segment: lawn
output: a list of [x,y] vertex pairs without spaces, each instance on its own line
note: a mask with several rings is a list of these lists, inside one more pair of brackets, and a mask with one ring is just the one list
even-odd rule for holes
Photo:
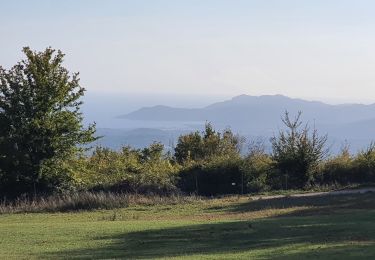
[[375,259],[375,193],[353,195],[340,195],[324,197],[290,197],[256,200],[252,200],[247,197],[229,197],[218,199],[208,199],[173,205],[132,206],[124,209],[87,211],[67,213],[48,213],[8,214],[0,215],[0,259],[30,259],[34,258],[53,259],[65,258],[90,259],[265,259]]

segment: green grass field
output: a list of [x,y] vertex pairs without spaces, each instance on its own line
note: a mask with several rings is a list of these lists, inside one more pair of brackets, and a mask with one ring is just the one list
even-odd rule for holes
[[115,210],[99,210],[90,212],[10,214],[0,215],[0,259],[7,259],[57,258],[98,259],[264,259],[375,259],[375,194],[369,193],[360,195],[344,195],[324,197],[290,197],[258,200],[254,201],[246,197],[230,197],[219,199],[199,200],[183,204],[169,205],[132,206],[128,208]]

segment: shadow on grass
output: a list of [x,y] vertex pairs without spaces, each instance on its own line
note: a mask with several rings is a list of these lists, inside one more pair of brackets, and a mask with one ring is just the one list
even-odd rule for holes
[[303,249],[300,251],[296,250],[288,251],[281,255],[274,255],[267,258],[272,259],[296,259],[300,260],[305,259],[334,259],[338,260],[347,259],[374,259],[375,253],[374,246],[374,242],[369,243],[357,244],[351,244],[333,245],[329,245],[325,248],[318,247],[313,249]]
[[[370,258],[375,256],[375,211],[362,211],[355,214],[336,214],[332,215],[276,218],[263,219],[254,221],[239,221],[223,222],[212,224],[201,224],[127,233],[105,237],[98,237],[103,243],[102,247],[60,251],[44,257],[61,258],[97,259],[149,259],[186,256],[209,255],[214,259],[224,253],[248,253],[250,257],[267,259],[284,258],[290,259],[323,258],[339,257]],[[239,208],[236,210],[246,210],[246,208]],[[110,239],[111,244],[107,245]]]
[[294,207],[303,207],[307,208],[295,211],[296,212],[280,215],[285,216],[293,215],[297,216],[312,215],[324,215],[331,214],[342,211],[352,210],[375,209],[375,193],[370,192],[363,194],[349,194],[337,195],[301,197],[285,196],[285,197],[266,199],[262,199],[239,203],[226,206],[209,208],[208,211],[223,211],[233,213],[255,212],[270,209],[282,209]]

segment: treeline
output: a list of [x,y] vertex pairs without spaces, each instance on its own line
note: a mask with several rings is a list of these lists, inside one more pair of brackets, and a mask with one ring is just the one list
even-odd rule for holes
[[308,126],[302,126],[299,115],[291,121],[287,112],[283,119],[287,128],[271,139],[272,151],[267,154],[264,142],[260,141],[248,143],[248,151],[244,156],[240,150],[245,144],[245,140],[238,135],[234,135],[230,129],[219,132],[214,130],[211,124],[207,124],[203,132],[195,132],[179,137],[177,144],[172,153],[165,153],[163,145],[159,143],[155,143],[144,149],[134,149],[125,146],[121,151],[114,151],[107,148],[97,147],[91,156],[82,157],[70,163],[72,180],[70,188],[82,190],[166,194],[178,192],[188,194],[210,195],[227,194],[240,194],[285,189],[308,189],[313,187],[367,183],[375,181],[375,145],[371,144],[368,148],[354,156],[350,154],[347,146],[343,147],[341,153],[335,156],[330,156],[326,144],[326,136],[319,136],[316,130],[310,130]]
[[[267,153],[263,142],[252,142],[247,145],[245,139],[235,134],[230,130],[216,131],[209,122],[202,133],[198,131],[180,136],[173,151],[165,152],[163,144],[155,143],[143,149],[124,147],[119,151],[97,146],[88,156],[84,147],[97,138],[95,134],[95,124],[85,128],[82,123],[83,117],[80,111],[81,100],[85,90],[79,85],[78,74],[70,74],[62,65],[64,55],[49,48],[42,52],[33,52],[28,48],[24,48],[26,58],[7,71],[0,67],[0,196],[10,198],[18,197],[23,194],[34,196],[59,192],[102,191],[143,194],[167,194],[178,193],[206,195],[235,194],[283,189],[307,189],[317,186],[375,182],[375,144],[370,144],[368,148],[355,155],[350,154],[348,148],[344,147],[339,155],[331,156],[326,146],[327,136],[320,136],[317,131],[301,121],[301,112],[294,119],[286,112],[282,119],[285,127],[270,140],[272,150]],[[246,152],[240,151],[245,146],[249,146]]]

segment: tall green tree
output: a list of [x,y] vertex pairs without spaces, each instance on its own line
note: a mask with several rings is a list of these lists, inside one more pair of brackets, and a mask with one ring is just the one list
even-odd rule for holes
[[51,166],[81,151],[84,144],[88,144],[94,140],[95,124],[90,125],[86,128],[82,125],[83,118],[80,108],[82,103],[80,99],[84,94],[85,89],[79,85],[79,73],[70,74],[63,64],[64,54],[49,47],[42,52],[36,52],[27,47],[22,49],[26,58],[8,70],[0,67],[0,183],[1,193],[7,193],[17,195],[21,193],[31,193],[37,191],[45,191],[53,181],[48,174],[41,174],[43,165]]

